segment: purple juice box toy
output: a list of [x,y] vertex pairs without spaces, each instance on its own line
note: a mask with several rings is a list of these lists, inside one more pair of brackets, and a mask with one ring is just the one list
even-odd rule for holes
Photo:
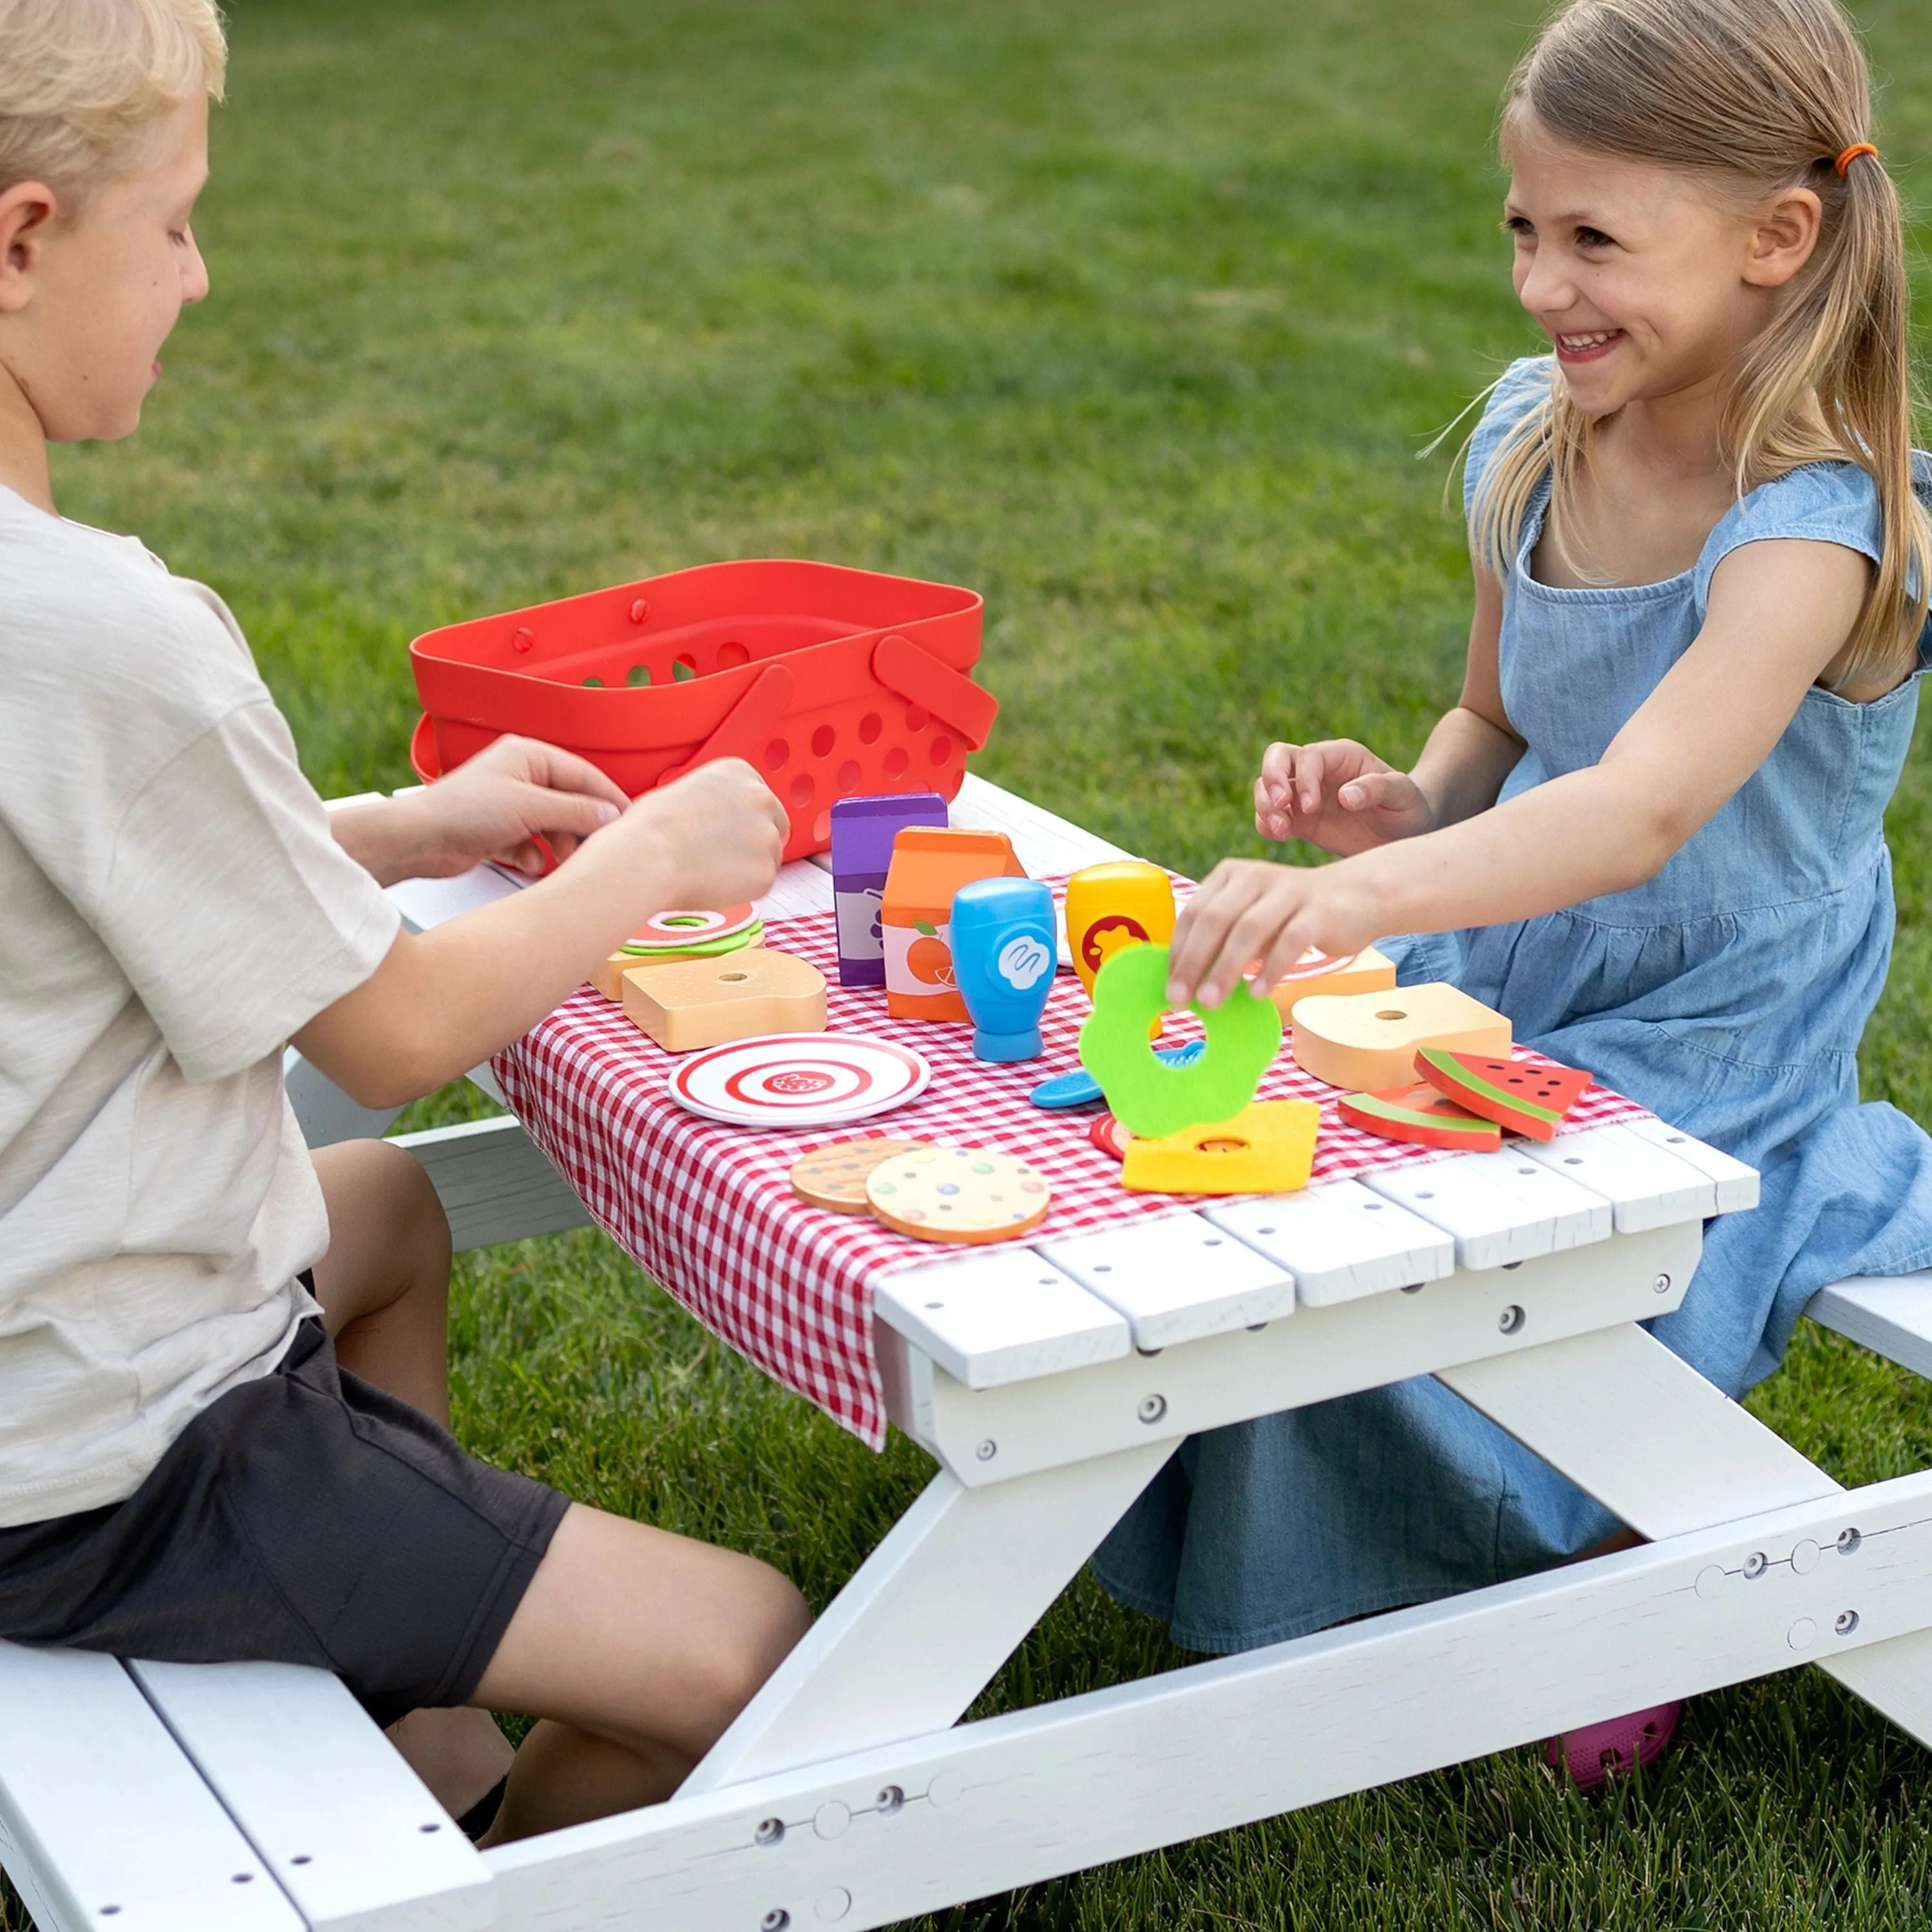
[[946,802],[937,793],[908,794],[842,799],[832,806],[832,865],[840,982],[843,986],[884,986],[886,975],[879,910],[897,832],[907,826],[946,826],[950,824]]

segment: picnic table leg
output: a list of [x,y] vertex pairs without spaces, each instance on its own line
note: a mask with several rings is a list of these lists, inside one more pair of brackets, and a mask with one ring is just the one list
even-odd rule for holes
[[970,1490],[944,1468],[869,1556],[802,1642],[686,1780],[680,1798],[859,1750],[943,1730],[956,1723],[1178,1444],[1172,1439]]
[[[1438,1378],[1651,1540],[1716,1526],[1795,1504],[1842,1493],[1842,1486],[1634,1323],[1440,1372]],[[1932,1746],[1932,1628],[1848,1652],[1820,1666],[1921,1742]],[[1766,1552],[1768,1562],[1810,1566],[1837,1554],[1803,1544],[1790,1552]]]

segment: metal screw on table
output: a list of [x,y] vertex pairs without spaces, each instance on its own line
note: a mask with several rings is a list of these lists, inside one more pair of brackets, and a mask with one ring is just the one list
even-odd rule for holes
[[755,1828],[755,1841],[762,1845],[778,1844],[784,1836],[785,1827],[782,1820],[776,1816],[770,1816],[762,1820]]
[[778,1906],[767,1911],[760,1919],[760,1932],[784,1932],[790,1922],[789,1911]]
[[997,1454],[997,1442],[991,1438],[980,1441],[976,1448],[976,1453],[977,1459],[983,1462],[992,1460]]
[[1767,1567],[1767,1558],[1762,1552],[1755,1552],[1747,1556],[1742,1565],[1742,1574],[1748,1580],[1754,1580],[1762,1576]]
[[629,614],[632,622],[642,624],[646,620],[649,613],[649,607],[646,600],[640,598],[634,600],[630,607]]
[[1505,1335],[1513,1334],[1520,1330],[1525,1320],[1524,1312],[1520,1305],[1511,1304],[1503,1309],[1498,1318],[1498,1329]]
[[1142,1398],[1138,1406],[1137,1412],[1139,1420],[1144,1424],[1150,1424],[1160,1420],[1166,1412],[1167,1405],[1164,1396],[1156,1393]]
[[1850,1635],[1856,1630],[1858,1625],[1859,1619],[1858,1613],[1854,1610],[1848,1610],[1839,1614],[1834,1622],[1835,1633],[1841,1636]]
[[1655,1278],[1653,1283],[1654,1292],[1659,1295],[1668,1294],[1672,1285],[1672,1276],[1667,1272],[1660,1272]]
[[1855,1553],[1861,1546],[1862,1539],[1861,1532],[1856,1527],[1849,1527],[1840,1533],[1836,1540],[1836,1546],[1840,1554],[1848,1556]]
[[891,1784],[881,1788],[875,1800],[875,1808],[879,1813],[889,1815],[898,1810],[904,1804],[904,1797],[902,1788],[896,1784]]

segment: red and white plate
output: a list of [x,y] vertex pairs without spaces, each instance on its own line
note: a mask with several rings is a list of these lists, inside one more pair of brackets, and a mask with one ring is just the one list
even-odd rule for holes
[[920,1053],[894,1042],[868,1036],[794,1033],[738,1040],[692,1055],[681,1061],[670,1076],[668,1090],[676,1102],[692,1112],[724,1124],[766,1128],[818,1126],[857,1120],[890,1111],[916,1098],[931,1080],[931,1067]]

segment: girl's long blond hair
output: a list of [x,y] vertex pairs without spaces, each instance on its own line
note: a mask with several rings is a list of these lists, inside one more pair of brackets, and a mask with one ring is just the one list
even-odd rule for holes
[[[1862,50],[1834,0],[1574,0],[1549,23],[1517,67],[1504,101],[1502,136],[1525,122],[1587,152],[1696,171],[1725,198],[1746,207],[1800,184],[1818,194],[1824,214],[1817,247],[1742,358],[1723,403],[1718,433],[1739,495],[1808,461],[1850,460],[1872,475],[1882,509],[1882,556],[1844,659],[1840,682],[1903,676],[1910,669],[1932,583],[1932,539],[1911,486],[1913,393],[1908,358],[1906,283],[1900,207],[1893,182],[1876,154],[1862,155],[1838,173],[1835,158],[1870,135],[1870,84]],[[1541,401],[1506,434],[1478,481],[1471,525],[1474,554],[1500,577],[1512,568],[1532,496],[1546,475],[1551,478],[1554,532],[1589,455],[1592,423],[1570,402],[1558,371]]]

